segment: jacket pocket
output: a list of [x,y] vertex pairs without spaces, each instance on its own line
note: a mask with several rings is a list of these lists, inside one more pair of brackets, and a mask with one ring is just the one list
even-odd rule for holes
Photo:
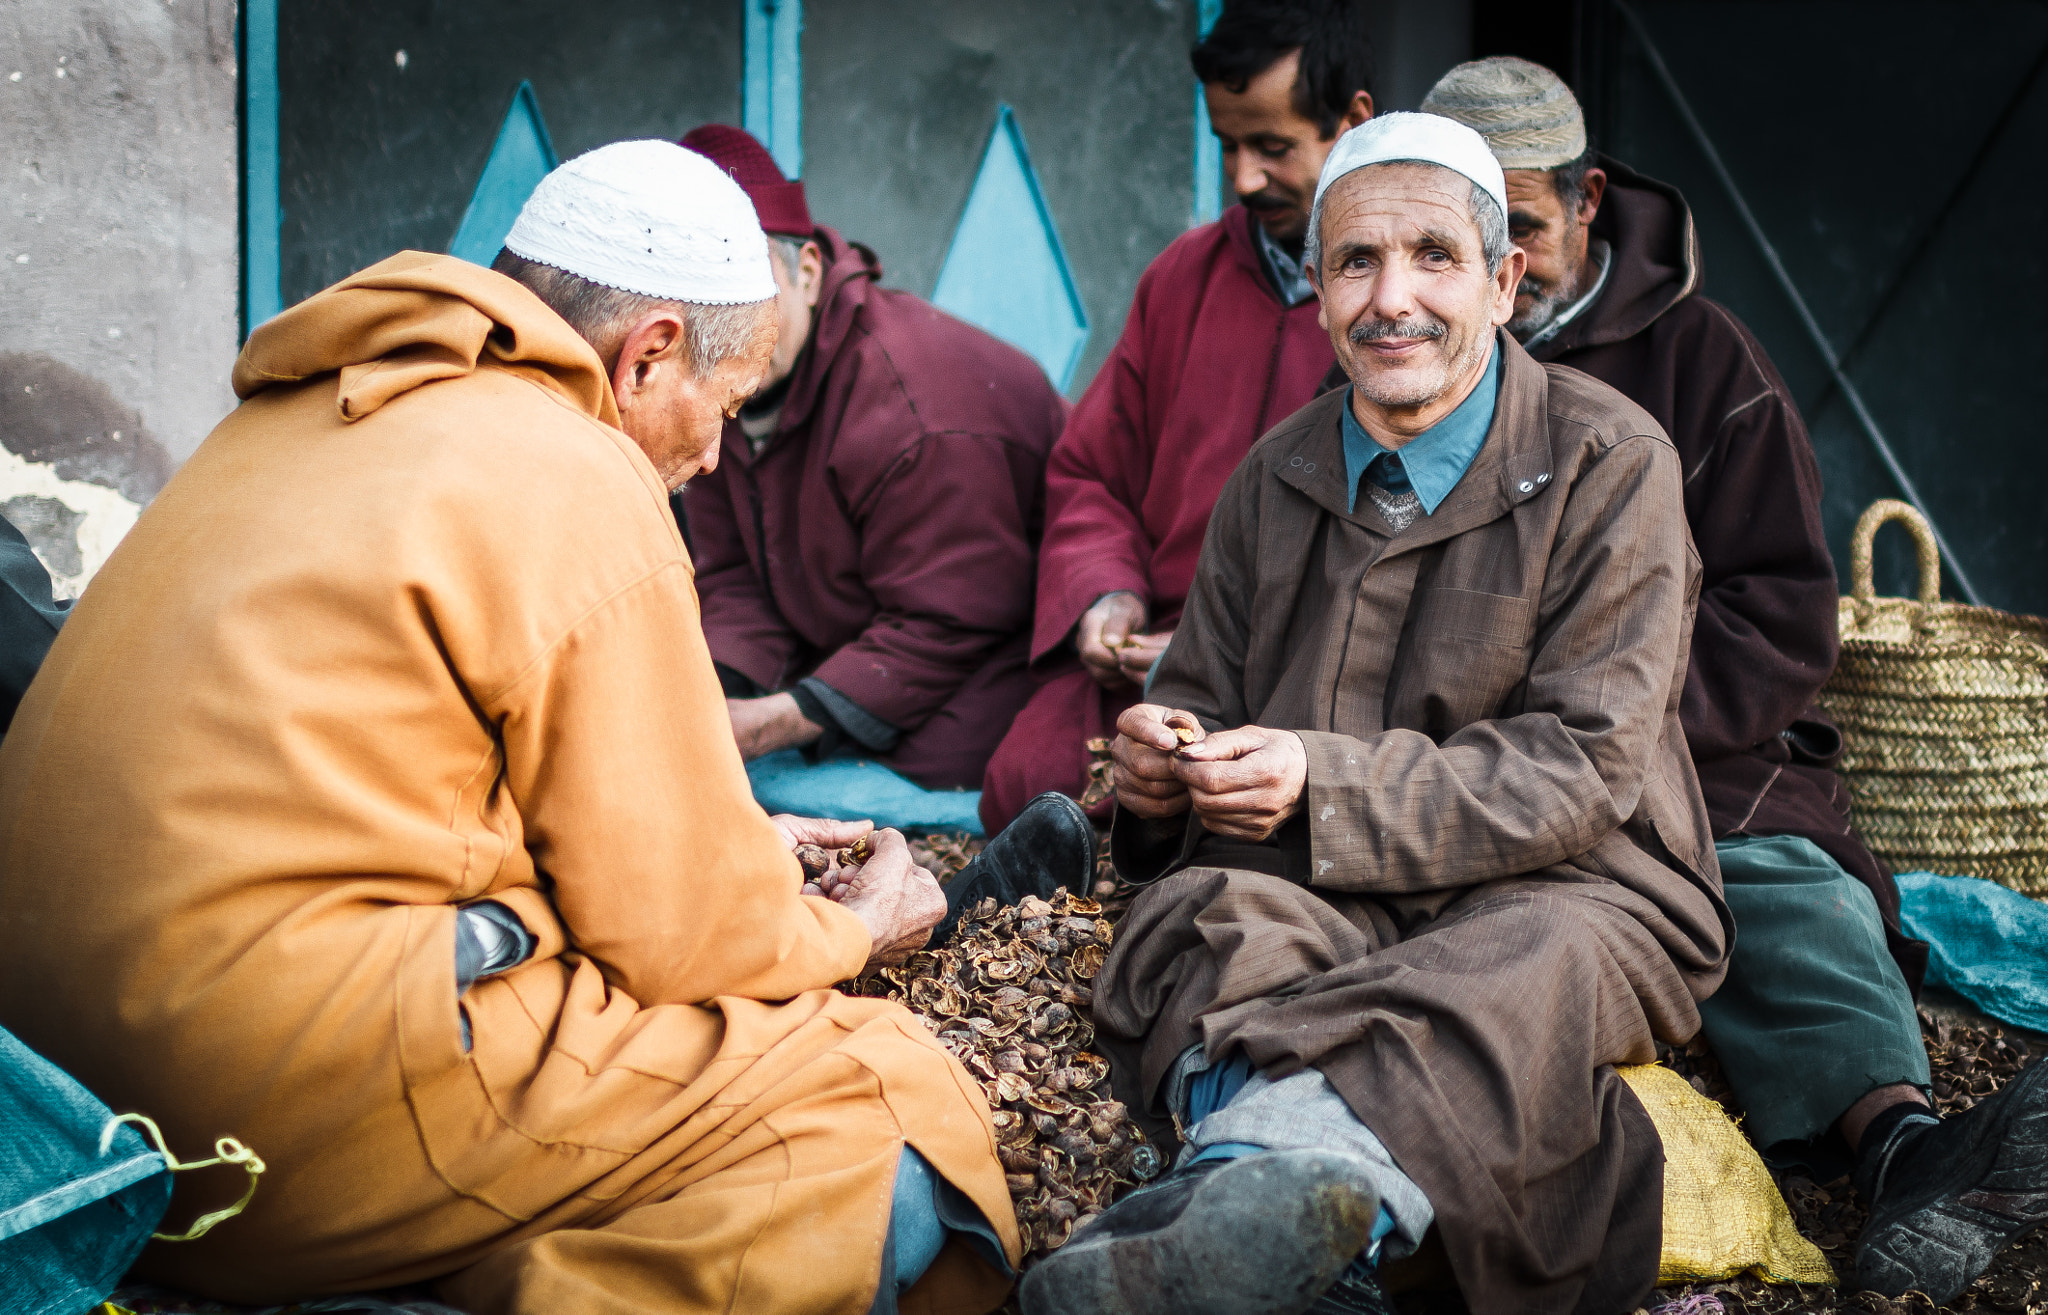
[[1435,638],[1451,638],[1491,646],[1524,649],[1532,636],[1534,608],[1530,600],[1514,595],[1501,595],[1447,587],[1435,587],[1426,593],[1418,620],[1418,638],[1426,642]]

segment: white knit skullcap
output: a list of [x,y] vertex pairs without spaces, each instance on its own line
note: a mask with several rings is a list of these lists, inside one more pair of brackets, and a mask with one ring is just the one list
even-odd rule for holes
[[1553,170],[1576,159],[1586,151],[1588,143],[1582,110],[1569,88],[1553,71],[1541,65],[1512,56],[1498,56],[1458,65],[1443,76],[1422,101],[1421,111],[1453,119],[1481,133],[1504,169]]
[[576,157],[547,174],[527,200],[503,245],[517,256],[563,270],[604,286],[670,301],[722,305],[762,302],[777,295],[766,239],[749,198],[733,179],[703,156],[665,140],[637,140],[609,144]]
[[1409,112],[1394,112],[1375,117],[1342,134],[1327,159],[1318,182],[1315,198],[1318,203],[1332,184],[1345,175],[1371,165],[1400,162],[1417,162],[1442,166],[1464,176],[1493,196],[1505,217],[1507,207],[1503,170],[1479,134],[1459,123],[1435,115]]

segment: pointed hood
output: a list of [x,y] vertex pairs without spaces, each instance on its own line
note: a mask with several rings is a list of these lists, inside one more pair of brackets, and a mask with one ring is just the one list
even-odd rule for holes
[[1596,162],[1608,175],[1608,187],[1590,232],[1610,243],[1613,253],[1607,285],[1593,305],[1536,352],[1542,360],[1556,360],[1565,352],[1620,342],[1635,336],[1701,286],[1700,246],[1690,209],[1677,188],[1641,174],[1603,154]]
[[463,377],[481,368],[509,368],[528,376],[585,415],[617,428],[619,417],[608,377],[594,349],[528,289],[506,276],[451,256],[405,251],[372,266],[290,308],[252,333],[235,363],[231,383],[244,401],[272,385],[296,384],[323,374],[338,373],[337,408],[344,421],[358,420],[405,392],[445,379]]

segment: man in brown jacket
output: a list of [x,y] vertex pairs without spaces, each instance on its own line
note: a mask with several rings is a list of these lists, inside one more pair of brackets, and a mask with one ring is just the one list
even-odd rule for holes
[[1435,116],[1389,114],[1342,137],[1322,175],[1308,249],[1331,342],[1353,386],[1318,399],[1271,432],[1231,477],[1212,519],[1186,612],[1141,704],[1119,721],[1115,846],[1121,870],[1143,882],[1096,986],[1097,1023],[1124,1098],[1147,1118],[1178,1120],[1188,1144],[1173,1175],[1116,1205],[1026,1277],[1026,1311],[1383,1310],[1374,1257],[1409,1252],[1434,1223],[1470,1307],[1486,1311],[1631,1310],[1657,1278],[1663,1153],[1652,1124],[1613,1066],[1653,1059],[1655,1039],[1688,1040],[1721,974],[1728,932],[1708,825],[1677,717],[1698,567],[1683,526],[1679,459],[1653,419],[1613,390],[1574,371],[1539,366],[1504,332],[1524,258],[1507,241],[1502,174],[1475,132]]
[[[153,1246],[140,1272],[218,1298],[259,1304],[436,1278],[449,1301],[477,1314],[814,1311],[989,1310],[1002,1300],[1019,1243],[985,1104],[970,1077],[903,1008],[835,993],[831,984],[923,942],[944,901],[893,831],[828,899],[803,885],[793,843],[847,844],[866,828],[768,817],[750,799],[666,495],[715,459],[721,419],[758,385],[775,337],[765,239],[743,194],[710,163],[668,142],[629,142],[580,156],[542,181],[507,240],[509,277],[447,257],[404,252],[310,299],[252,333],[233,374],[242,401],[156,499],[67,622],[0,749],[0,1022],[119,1110],[146,1111],[188,1158],[225,1133],[242,1137],[270,1166],[246,1212],[192,1244]],[[204,1180],[181,1190],[177,1219],[232,1198],[240,1184]]]
[[1690,214],[1679,193],[1591,150],[1577,99],[1552,71],[1520,59],[1498,57],[1458,66],[1437,83],[1422,107],[1481,130],[1505,170],[1511,236],[1529,259],[1509,327],[1537,359],[1570,365],[1614,386],[1655,416],[1676,446],[1686,473],[1685,509],[1704,575],[1680,715],[1706,801],[1737,936],[1723,987],[1701,1007],[1703,1030],[1746,1112],[1745,1130],[1776,1159],[1834,1164],[1830,1127],[1846,1142],[1873,1221],[1859,1240],[1857,1281],[1894,1297],[1910,1288],[1950,1302],[2012,1237],[2048,1217],[2048,1065],[2037,1064],[2001,1095],[1936,1128],[1924,1095],[1931,1075],[1912,1000],[1927,948],[1899,932],[1897,888],[1849,827],[1847,791],[1831,768],[1841,736],[1813,704],[1836,659],[1837,581],[1822,529],[1820,474],[1796,405],[1760,344],[1730,311],[1700,295],[1700,257]]

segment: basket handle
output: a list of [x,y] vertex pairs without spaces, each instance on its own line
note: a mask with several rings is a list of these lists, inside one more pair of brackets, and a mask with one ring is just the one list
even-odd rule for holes
[[1852,533],[1852,597],[1860,604],[1874,600],[1873,543],[1875,534],[1882,525],[1892,521],[1903,522],[1915,540],[1919,562],[1918,601],[1925,606],[1940,602],[1940,556],[1931,525],[1917,509],[1901,500],[1882,499],[1872,503],[1860,517]]

